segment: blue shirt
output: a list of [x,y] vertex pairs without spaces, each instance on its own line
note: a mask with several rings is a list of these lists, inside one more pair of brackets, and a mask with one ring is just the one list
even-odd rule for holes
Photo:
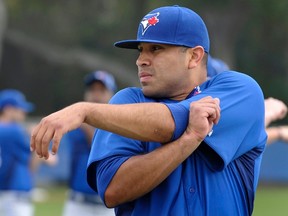
[[[129,88],[119,92],[113,98],[111,102],[118,104],[123,103],[160,102],[165,103],[171,111],[176,125],[173,140],[179,138],[186,128],[188,123],[190,103],[206,96],[218,97],[220,99],[221,117],[218,124],[214,125],[212,135],[206,137],[194,153],[180,165],[159,185],[149,193],[129,203],[122,204],[115,209],[118,215],[179,215],[183,216],[188,215],[234,215],[252,215],[254,196],[258,180],[260,164],[267,137],[264,125],[264,100],[262,92],[257,83],[249,76],[236,72],[223,72],[201,85],[198,94],[190,94],[188,98],[181,102],[165,100],[155,100],[144,96],[140,88]],[[109,183],[118,169],[126,160],[135,155],[149,153],[162,145],[154,142],[143,142],[123,137],[103,130],[99,130],[94,140],[88,164],[88,184],[97,191],[103,200],[105,191]]]
[[29,137],[24,128],[18,124],[14,123],[0,123],[0,162],[1,160],[0,169],[0,190],[28,191],[32,189],[33,184],[32,175],[30,168],[30,164],[31,156],[30,148]]
[[70,169],[69,186],[70,188],[75,191],[80,192],[87,194],[97,194],[95,191],[90,188],[87,182],[86,175],[86,171],[85,167],[87,166],[87,163],[89,155],[91,148],[91,143],[89,143],[86,135],[83,129],[79,128],[72,131],[67,134],[67,139],[71,152],[70,151],[71,159]]

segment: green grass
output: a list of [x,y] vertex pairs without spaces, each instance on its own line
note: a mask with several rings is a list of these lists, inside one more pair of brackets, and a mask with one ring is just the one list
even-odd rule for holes
[[288,186],[284,187],[284,186],[279,187],[273,186],[275,187],[269,186],[270,187],[259,186],[256,195],[256,197],[254,205],[254,211],[253,216],[287,216],[288,214]]
[[62,186],[54,186],[56,187],[47,188],[45,189],[47,193],[47,198],[45,201],[39,202],[35,202],[35,215],[33,216],[61,216],[62,214],[63,207],[67,192],[67,188]]
[[[288,216],[288,186],[284,187],[260,186],[259,187],[256,194],[255,205],[254,209],[253,216]],[[63,187],[56,186],[51,188],[47,188],[48,196],[46,202],[35,202],[35,216],[61,216],[67,189]]]

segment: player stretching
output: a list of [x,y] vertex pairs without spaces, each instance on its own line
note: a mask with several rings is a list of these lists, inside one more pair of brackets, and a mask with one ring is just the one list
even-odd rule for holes
[[50,139],[54,140],[52,150],[56,153],[63,134],[85,122],[103,130],[98,130],[92,144],[88,169],[88,182],[99,194],[108,207],[115,207],[116,215],[182,215],[251,215],[253,210],[253,202],[259,174],[260,164],[267,136],[264,125],[264,100],[262,91],[256,82],[250,77],[241,73],[224,72],[207,81],[207,61],[209,50],[209,39],[206,27],[200,16],[190,9],[176,6],[158,8],[147,14],[140,23],[136,40],[121,41],[115,44],[119,47],[139,49],[139,56],[136,62],[140,81],[142,88],[127,88],[117,93],[110,101],[113,105],[82,103],[72,105],[43,119],[34,131],[31,140],[31,148],[41,157],[49,158],[48,150]]

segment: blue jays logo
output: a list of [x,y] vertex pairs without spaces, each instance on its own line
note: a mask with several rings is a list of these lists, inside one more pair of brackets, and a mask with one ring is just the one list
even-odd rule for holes
[[141,26],[143,27],[142,31],[142,35],[144,35],[147,30],[150,26],[155,26],[159,21],[158,16],[160,15],[159,11],[158,13],[148,14],[145,16],[141,22]]
[[196,86],[192,92],[193,97],[194,96],[200,94],[201,92],[200,86]]

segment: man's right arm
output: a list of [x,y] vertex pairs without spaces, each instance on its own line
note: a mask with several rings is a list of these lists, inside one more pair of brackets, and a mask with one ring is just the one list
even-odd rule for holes
[[149,192],[164,180],[188,157],[192,154],[207,135],[211,131],[213,124],[217,124],[220,118],[220,113],[219,100],[207,97],[195,102],[191,103],[190,108],[189,124],[185,131],[180,138],[156,149],[148,153],[136,155],[131,157],[122,164],[116,172],[109,184],[107,188],[104,188],[107,183],[107,173],[113,175],[111,171],[105,170],[110,168],[114,169],[113,165],[118,163],[114,161],[106,162],[96,169],[103,174],[97,175],[100,185],[105,186],[99,190],[100,196],[105,200],[105,204],[109,207],[114,207],[122,203],[128,202],[138,198]]

